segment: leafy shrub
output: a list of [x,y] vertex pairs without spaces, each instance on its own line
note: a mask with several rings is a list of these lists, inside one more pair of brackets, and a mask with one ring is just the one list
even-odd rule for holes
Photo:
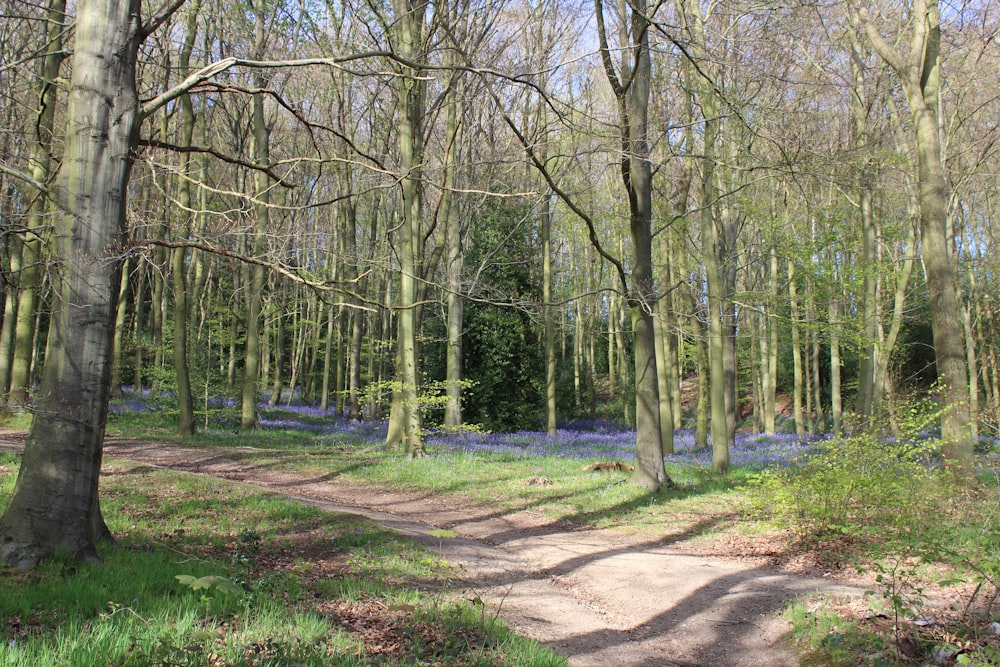
[[755,506],[788,523],[805,535],[820,537],[835,534],[872,538],[890,538],[903,535],[939,514],[938,504],[944,489],[932,463],[939,443],[930,438],[912,440],[878,439],[869,433],[832,441],[813,454],[805,456],[798,467],[768,470],[761,474],[754,496]]

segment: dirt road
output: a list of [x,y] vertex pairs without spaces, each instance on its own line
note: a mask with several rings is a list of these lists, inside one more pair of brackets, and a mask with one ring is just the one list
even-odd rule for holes
[[[250,466],[231,450],[194,449],[109,438],[105,446],[105,456],[248,483],[293,497],[325,509],[363,515],[416,539],[463,569],[462,584],[521,633],[536,638],[568,657],[572,665],[583,667],[637,667],[701,665],[707,667],[792,666],[798,663],[781,642],[787,628],[779,615],[788,598],[819,590],[849,597],[860,596],[863,591],[827,578],[808,577],[774,570],[758,559],[728,558],[702,554],[684,544],[685,535],[659,539],[640,538],[614,531],[583,529],[530,512],[509,513],[481,506],[457,506],[426,495],[390,492],[361,486],[328,475],[304,480],[294,472]],[[0,449],[16,449],[23,445],[23,434],[0,434]],[[442,538],[428,534],[435,529],[452,529],[459,537]]]

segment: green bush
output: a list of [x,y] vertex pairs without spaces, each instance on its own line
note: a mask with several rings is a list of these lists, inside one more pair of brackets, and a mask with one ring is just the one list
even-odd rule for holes
[[883,439],[867,434],[832,441],[815,454],[804,459],[798,467],[772,470],[762,473],[754,495],[754,506],[791,526],[804,535],[818,537],[839,534],[879,540],[905,536],[918,526],[935,520],[945,486],[933,463],[939,443],[932,439]]

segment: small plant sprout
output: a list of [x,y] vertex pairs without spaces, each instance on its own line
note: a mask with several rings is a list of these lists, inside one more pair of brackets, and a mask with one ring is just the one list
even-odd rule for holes
[[181,584],[190,587],[193,591],[203,590],[207,591],[214,587],[215,589],[226,593],[233,592],[242,592],[242,588],[228,579],[217,575],[209,575],[201,577],[196,577],[192,575],[176,575],[175,577]]

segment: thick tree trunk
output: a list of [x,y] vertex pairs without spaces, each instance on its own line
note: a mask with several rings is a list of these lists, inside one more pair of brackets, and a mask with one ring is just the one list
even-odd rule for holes
[[122,262],[120,252],[126,239],[125,201],[139,114],[135,83],[136,55],[142,37],[139,0],[86,0],[78,5],[73,71],[70,88],[63,164],[53,190],[57,213],[53,305],[49,347],[36,409],[13,497],[0,522],[0,559],[26,569],[56,551],[95,561],[95,541],[108,534],[99,513],[98,484],[109,389],[114,318]]
[[[423,212],[421,187],[423,148],[424,83],[417,78],[418,72],[407,72],[408,76],[398,78],[400,163],[403,219],[397,238],[397,251],[400,259],[397,329],[398,364],[397,377],[399,396],[393,400],[393,413],[400,416],[390,420],[402,424],[405,451],[409,458],[425,456],[421,427],[418,380],[418,273],[421,269]],[[397,45],[400,55],[411,60],[418,57],[423,41],[425,12],[427,5],[425,0],[394,0],[397,34]]]
[[656,299],[652,257],[652,174],[648,136],[648,117],[652,65],[649,44],[649,22],[645,0],[637,0],[629,5],[627,15],[621,17],[620,32],[628,46],[623,46],[621,76],[617,72],[609,47],[604,21],[604,10],[601,0],[595,0],[595,5],[602,59],[606,75],[618,103],[622,155],[621,166],[622,181],[628,197],[632,246],[632,276],[625,287],[633,329],[636,425],[636,467],[632,482],[652,490],[673,484],[664,467],[653,317]]
[[929,106],[913,112],[917,140],[920,181],[922,255],[930,299],[936,365],[944,404],[941,426],[943,444],[942,453],[949,468],[963,476],[971,474],[974,440],[972,436],[969,388],[962,327],[960,323],[959,292],[947,244],[946,225],[947,188],[942,165],[936,113]]

